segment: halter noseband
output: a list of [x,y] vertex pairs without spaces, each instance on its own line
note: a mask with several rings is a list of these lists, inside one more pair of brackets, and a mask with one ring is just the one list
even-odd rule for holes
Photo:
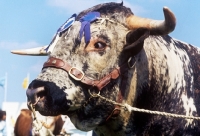
[[117,79],[119,77],[121,70],[127,66],[123,65],[120,67],[116,68],[111,72],[100,80],[93,80],[85,75],[84,72],[75,67],[71,66],[66,62],[63,61],[63,60],[53,57],[51,57],[47,60],[48,61],[44,63],[43,68],[52,67],[62,69],[68,73],[74,80],[79,81],[87,85],[89,85],[93,87],[96,87],[99,91],[105,86],[113,79]]
[[[133,68],[133,65],[130,64],[133,59],[130,58],[127,63],[125,63],[118,67],[114,69],[108,74],[101,79],[99,80],[94,80],[86,76],[85,73],[77,68],[70,65],[66,62],[60,59],[53,57],[51,57],[44,63],[43,68],[51,67],[61,69],[67,72],[74,80],[79,81],[87,85],[97,88],[99,92],[101,91],[103,87],[104,87],[111,82],[111,80],[117,79],[121,74],[124,77],[123,80],[120,85],[120,89],[118,93],[116,102],[121,103],[122,103],[124,94],[124,88],[126,85],[127,73],[126,75],[128,69]],[[110,116],[105,120],[107,120],[114,115],[116,116],[117,115],[120,113],[120,110],[118,106],[116,105]],[[135,59],[134,60],[135,62]]]

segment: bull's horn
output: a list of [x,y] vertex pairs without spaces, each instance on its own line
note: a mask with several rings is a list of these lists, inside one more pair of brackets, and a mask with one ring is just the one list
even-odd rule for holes
[[40,47],[28,49],[16,50],[12,50],[11,53],[20,55],[24,55],[39,56],[44,56],[48,55],[45,49],[46,49],[48,45],[46,46]]
[[176,19],[174,15],[171,10],[166,7],[164,7],[163,10],[165,18],[165,20],[155,20],[144,18],[139,17],[132,15],[128,17],[126,21],[127,21],[127,26],[132,30],[143,27],[148,29],[150,30],[150,34],[155,35],[164,35],[168,34],[173,31],[176,25]]

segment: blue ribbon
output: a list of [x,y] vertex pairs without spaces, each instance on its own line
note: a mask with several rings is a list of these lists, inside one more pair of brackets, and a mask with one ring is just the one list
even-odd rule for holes
[[87,43],[89,42],[91,37],[90,28],[90,23],[95,20],[99,17],[100,17],[100,13],[98,12],[90,12],[88,13],[84,16],[81,18],[80,17],[81,27],[79,34],[80,32],[80,40],[82,37],[84,31],[84,35],[85,41]]
[[[80,17],[81,26],[79,34],[80,32],[80,39],[82,38],[83,34],[84,31],[84,38],[86,43],[88,43],[89,42],[91,38],[90,27],[90,23],[95,20],[99,17],[100,17],[100,13],[98,12],[90,12],[88,13],[84,16],[81,18]],[[77,15],[75,14],[73,14],[62,26],[58,29],[56,34],[53,39],[49,45],[45,50],[48,51],[49,48],[54,41],[56,36],[61,34],[64,31],[71,27],[71,26],[75,21]]]

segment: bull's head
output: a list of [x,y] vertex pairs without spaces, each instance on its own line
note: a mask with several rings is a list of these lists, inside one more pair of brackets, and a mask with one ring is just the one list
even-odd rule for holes
[[[134,56],[142,50],[145,38],[149,35],[166,35],[175,29],[176,20],[173,14],[168,8],[164,8],[165,21],[158,21],[134,16],[130,9],[125,7],[121,4],[109,3],[95,6],[87,10],[81,12],[78,16],[74,15],[58,30],[53,40],[48,47],[36,48],[33,50],[29,49],[25,50],[12,51],[11,53],[31,55],[42,55],[49,54],[49,59],[44,64],[42,71],[36,79],[31,82],[27,90],[28,105],[32,104],[42,115],[51,115],[66,114],[71,117],[74,124],[79,128],[83,130],[88,130],[93,128],[107,119],[113,112],[116,107],[114,104],[98,97],[94,97],[94,94],[98,94],[110,100],[121,102],[124,94],[120,91],[124,89],[123,79],[126,78],[126,71],[134,60],[128,58],[134,58]],[[88,127],[82,127],[80,121],[81,123]],[[82,123],[87,120],[87,123]],[[119,100],[117,96],[121,97]]]

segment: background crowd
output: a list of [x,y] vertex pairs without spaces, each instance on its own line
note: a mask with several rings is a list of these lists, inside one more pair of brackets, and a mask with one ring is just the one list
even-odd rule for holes
[[7,136],[7,132],[6,123],[6,111],[4,111],[0,109],[0,136]]

